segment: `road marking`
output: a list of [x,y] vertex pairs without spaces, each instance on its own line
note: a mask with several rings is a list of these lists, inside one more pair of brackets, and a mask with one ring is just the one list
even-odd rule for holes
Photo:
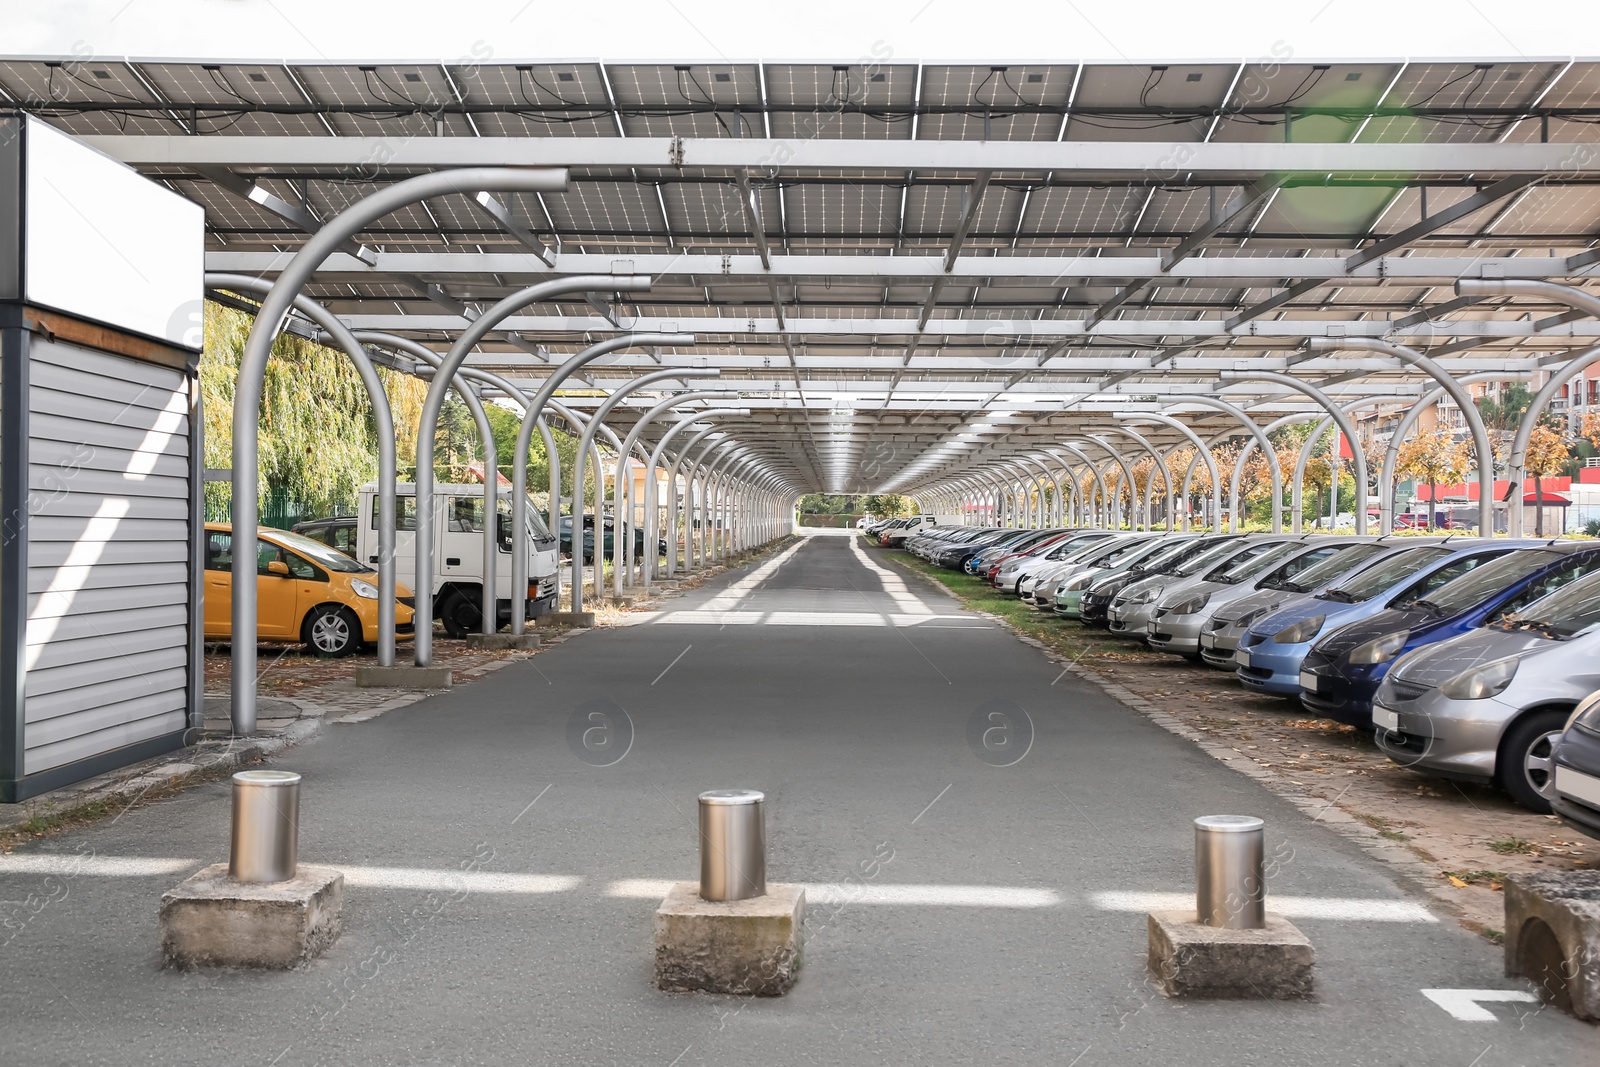
[[199,860],[179,858],[108,857],[89,855],[39,854],[13,854],[0,857],[0,875],[11,874],[84,875],[122,877],[136,877],[173,874],[199,865]]
[[[1406,900],[1367,898],[1334,898],[1268,895],[1267,911],[1287,918],[1380,922],[1435,923],[1439,920],[1423,906]],[[1159,910],[1191,910],[1195,908],[1195,895],[1191,892],[1125,892],[1110,891],[1090,893],[1090,904],[1101,910],[1127,912]]]
[[443,869],[352,866],[338,865],[348,886],[360,888],[415,889],[449,892],[531,894],[548,894],[573,890],[583,881],[580,876],[548,875]]
[[1445,989],[1421,989],[1421,993],[1459,1021],[1497,1021],[1497,1016],[1479,1005],[1478,1001],[1518,1003],[1537,1003],[1539,997],[1525,990]]
[[[1025,887],[954,885],[801,883],[812,903],[836,900],[851,903],[891,906],[940,906],[1027,909],[1050,907],[1062,904],[1062,899],[1054,890]],[[604,896],[623,899],[661,899],[676,883],[672,880],[648,879],[627,879],[611,882],[603,891]]]
[[668,673],[683,657],[692,647],[692,642],[670,663],[650,684],[652,686]]
[[953,786],[953,782],[942,789],[930,803],[912,821],[913,825],[934,806],[943,795]]

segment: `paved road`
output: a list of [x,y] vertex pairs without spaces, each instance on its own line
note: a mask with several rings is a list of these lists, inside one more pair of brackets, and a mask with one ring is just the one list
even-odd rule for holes
[[[821,535],[777,561],[725,576],[630,627],[592,632],[470,686],[323,736],[284,762],[306,774],[301,858],[338,865],[451,871],[480,859],[481,871],[565,877],[517,884],[550,892],[449,892],[352,886],[343,936],[325,958],[294,974],[174,973],[159,969],[155,920],[158,894],[183,875],[46,877],[0,869],[8,928],[0,931],[0,1059],[13,1064],[678,1064],[1295,1064],[1500,1065],[1594,1063],[1595,1030],[1534,1004],[1490,1004],[1496,1022],[1460,1022],[1420,993],[1423,988],[1521,989],[1503,975],[1498,950],[1452,923],[1295,920],[1319,951],[1319,997],[1312,1003],[1176,1003],[1163,1000],[1144,978],[1144,914],[1096,907],[1096,892],[1180,891],[1192,884],[1191,816],[1224,811],[1267,818],[1275,894],[1420,903],[1361,851],[1255,785],[1054,667],[1035,650],[868,557],[850,536]],[[775,1000],[660,995],[650,986],[652,887],[626,883],[696,877],[695,794],[731,785],[767,791],[772,880],[858,886],[828,907],[814,900],[803,977],[789,996]],[[35,853],[218,861],[227,855],[227,793],[218,784],[45,843]],[[1025,757],[1008,767],[983,761],[967,741],[969,721],[1013,700],[1035,727]],[[988,886],[967,904],[874,903],[885,886]],[[621,723],[632,720],[631,745],[619,725],[609,754],[569,744],[570,722],[598,711]],[[18,909],[30,892],[49,904]]]

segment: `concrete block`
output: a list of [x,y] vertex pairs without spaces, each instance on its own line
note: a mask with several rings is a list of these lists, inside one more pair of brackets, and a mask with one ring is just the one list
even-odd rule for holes
[[467,635],[466,646],[471,649],[500,650],[529,650],[539,647],[541,639],[537,634],[524,632],[523,634],[499,633],[489,635],[481,634]]
[[539,617],[538,624],[542,626],[567,626],[591,628],[596,625],[596,617],[594,612],[590,611],[573,612],[569,611],[563,612],[551,611]]
[[806,899],[801,886],[769,884],[766,896],[731,902],[707,902],[700,898],[696,883],[676,883],[654,915],[655,980],[659,989],[674,992],[696,991],[764,996],[780,996],[795,983],[802,961],[800,936]]
[[1504,947],[1506,974],[1531,979],[1544,999],[1584,1020],[1600,1022],[1600,870],[1516,875],[1506,880],[1504,888],[1505,939]]
[[206,867],[161,897],[159,920],[164,962],[169,967],[227,966],[286,970],[318,956],[336,939],[339,932],[344,880],[341,873],[331,868],[300,864],[294,880],[265,884],[237,882],[229,876],[227,862]]
[[1311,942],[1283,917],[1267,914],[1265,929],[1233,930],[1200,925],[1196,911],[1153,911],[1148,918],[1148,968],[1159,989],[1168,997],[1252,999],[1298,999],[1312,996],[1314,953]]
[[437,689],[450,688],[452,684],[452,671],[446,668],[403,666],[382,667],[378,666],[359,666],[356,671],[356,683],[358,687],[410,689]]

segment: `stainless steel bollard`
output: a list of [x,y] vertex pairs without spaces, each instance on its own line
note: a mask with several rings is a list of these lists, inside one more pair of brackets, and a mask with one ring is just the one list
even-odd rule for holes
[[764,812],[764,793],[752,790],[715,790],[699,794],[699,823],[701,851],[700,895],[705,900],[715,902],[737,901],[766,895]]
[[282,882],[294,878],[297,870],[299,798],[301,777],[298,773],[272,770],[250,770],[233,774],[233,807],[229,874],[236,881],[256,883]]
[[1199,923],[1212,927],[1239,930],[1265,928],[1264,883],[1264,820],[1255,817],[1228,815],[1198,817],[1194,820],[1197,885],[1196,900]]

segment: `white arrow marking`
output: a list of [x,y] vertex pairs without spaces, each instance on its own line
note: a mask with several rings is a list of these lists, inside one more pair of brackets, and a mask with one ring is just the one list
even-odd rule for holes
[[1475,1002],[1481,1001],[1530,1003],[1539,1001],[1534,993],[1522,990],[1452,989],[1421,989],[1422,993],[1458,1021],[1496,1021],[1496,1016]]

